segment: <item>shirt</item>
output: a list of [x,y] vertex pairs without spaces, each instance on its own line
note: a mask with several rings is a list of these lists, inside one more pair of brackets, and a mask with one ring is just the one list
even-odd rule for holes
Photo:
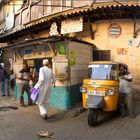
[[[30,79],[30,73],[27,71],[25,71],[21,70],[18,74],[17,78],[18,77],[19,78]],[[26,80],[17,79],[17,83],[26,84],[30,83]]]
[[120,93],[131,93],[132,87],[132,82],[130,82],[126,80],[127,78],[129,80],[133,79],[132,78],[132,75],[131,74],[127,74],[123,76],[126,78],[126,79],[121,79],[121,76],[120,78],[119,89]]

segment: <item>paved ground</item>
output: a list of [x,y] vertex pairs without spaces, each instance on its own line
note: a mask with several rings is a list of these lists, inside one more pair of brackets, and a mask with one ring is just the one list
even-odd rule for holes
[[[0,140],[33,140],[48,139],[46,138],[40,138],[35,134],[38,132],[42,130],[48,130],[52,132],[54,132],[54,138],[50,138],[52,139],[59,140],[92,140],[90,139],[99,140],[134,140],[139,140],[140,138],[140,102],[138,98],[135,102],[135,111],[137,115],[135,119],[133,120],[128,117],[122,118],[121,119],[119,115],[112,113],[100,113],[100,115],[99,122],[97,126],[92,128],[87,125],[87,118],[88,110],[83,113],[78,115],[77,113],[79,112],[80,108],[79,106],[73,109],[66,112],[58,110],[51,108],[49,110],[50,118],[46,121],[42,120],[39,115],[38,107],[36,105],[28,107],[23,108],[19,108],[16,110],[10,109],[8,108],[0,109]],[[18,106],[18,104],[17,100],[13,101],[12,102],[12,97],[0,97],[0,107],[4,105],[11,105]]]

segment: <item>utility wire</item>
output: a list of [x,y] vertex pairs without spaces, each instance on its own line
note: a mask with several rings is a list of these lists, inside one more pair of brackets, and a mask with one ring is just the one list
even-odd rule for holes
[[124,6],[122,3],[115,0],[113,1],[116,2],[116,3],[121,5]]
[[96,2],[96,0],[93,0],[92,4],[91,5],[92,8],[93,6]]
[[[46,6],[50,7],[48,6],[52,7],[50,6],[55,7],[62,7],[73,8],[75,8],[71,6],[59,5],[48,5],[40,4],[38,5],[34,5],[37,6]],[[13,5],[16,6],[20,6],[22,4],[15,4]],[[26,5],[29,6],[29,4],[24,4],[25,7]],[[10,5],[6,5],[9,6],[14,4],[12,4],[8,4]],[[32,5],[31,4],[31,6],[32,6]]]

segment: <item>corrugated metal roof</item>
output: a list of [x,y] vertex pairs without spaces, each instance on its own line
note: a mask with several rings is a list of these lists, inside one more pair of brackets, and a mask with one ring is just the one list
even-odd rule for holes
[[[137,17],[138,13],[140,17],[140,2],[134,2],[130,1],[132,2],[107,2],[95,3],[91,6],[84,6],[67,10],[46,16],[40,18],[30,22],[30,23],[25,24],[12,29],[7,31],[0,35],[0,41],[4,38],[13,34],[24,30],[32,27],[37,26],[43,23],[50,22],[56,21],[54,20],[58,18],[61,20],[71,17],[78,16],[90,13],[92,12],[92,15],[94,18],[95,19],[100,16],[101,19],[105,18],[101,15],[110,14],[114,15],[113,14],[112,11],[116,13],[114,14],[119,13],[119,15],[122,10],[125,17],[125,14],[129,15],[128,14],[127,12],[130,12],[131,16],[133,14],[135,14]],[[135,13],[134,13],[130,10],[135,10]],[[111,16],[114,18],[116,17]],[[130,16],[126,17],[129,18],[129,17]],[[107,10],[107,14],[106,12]]]
[[117,9],[118,7],[121,8],[127,7],[125,8],[132,7],[136,7],[136,6],[140,7],[140,1],[138,2],[134,2],[130,1],[132,2],[101,2],[95,3],[91,6],[83,6],[78,8],[72,9],[62,12],[64,16],[65,15],[66,16],[78,13],[80,12],[81,13],[89,11],[95,11],[99,9],[114,8],[116,7]]

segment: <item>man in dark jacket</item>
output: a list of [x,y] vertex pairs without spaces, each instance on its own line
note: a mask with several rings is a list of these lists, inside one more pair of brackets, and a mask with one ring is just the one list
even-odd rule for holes
[[6,73],[6,69],[4,68],[0,65],[0,87],[2,95],[1,94],[2,97],[5,96],[5,85]]

